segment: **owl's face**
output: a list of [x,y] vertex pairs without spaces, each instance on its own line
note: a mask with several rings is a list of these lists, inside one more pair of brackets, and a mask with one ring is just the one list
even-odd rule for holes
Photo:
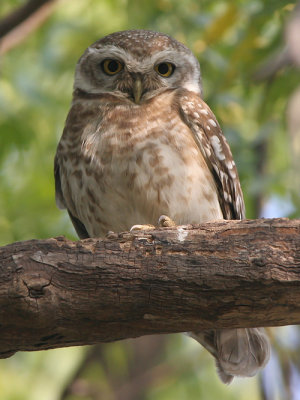
[[108,93],[123,99],[137,104],[147,100],[163,91],[182,88],[201,94],[201,83],[199,63],[190,50],[182,44],[167,35],[151,31],[136,30],[112,33],[96,42],[87,49],[78,62],[75,75],[74,89],[79,89],[87,93],[97,94]]

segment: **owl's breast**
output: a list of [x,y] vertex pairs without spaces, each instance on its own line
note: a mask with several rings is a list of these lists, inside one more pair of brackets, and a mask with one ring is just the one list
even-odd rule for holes
[[96,120],[83,130],[78,167],[82,176],[82,188],[73,198],[77,217],[83,222],[91,236],[103,235],[110,230],[117,231],[128,230],[133,224],[156,224],[160,215],[165,214],[172,218],[177,224],[198,223],[222,218],[214,180],[199,150],[187,125],[183,122],[169,98],[165,98],[160,101],[130,108],[116,107],[107,111],[100,120]]

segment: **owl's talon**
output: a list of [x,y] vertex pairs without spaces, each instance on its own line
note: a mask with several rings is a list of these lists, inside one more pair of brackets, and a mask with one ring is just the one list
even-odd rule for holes
[[110,239],[114,239],[118,237],[118,234],[112,231],[108,231],[105,236],[105,238]]
[[154,230],[155,228],[155,226],[150,224],[147,224],[143,225],[133,225],[130,230],[130,232],[135,231],[139,231]]
[[161,227],[172,227],[176,226],[176,223],[169,217],[165,215],[161,215],[159,218],[158,222],[158,226]]

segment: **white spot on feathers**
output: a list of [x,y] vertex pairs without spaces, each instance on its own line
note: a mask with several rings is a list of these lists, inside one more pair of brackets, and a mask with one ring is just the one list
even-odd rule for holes
[[212,119],[208,119],[208,121],[210,124],[211,125],[214,127],[218,127],[217,126],[216,122]]
[[210,139],[211,143],[215,153],[216,157],[221,161],[225,159],[225,155],[224,155],[221,143],[218,137],[219,136],[213,135]]

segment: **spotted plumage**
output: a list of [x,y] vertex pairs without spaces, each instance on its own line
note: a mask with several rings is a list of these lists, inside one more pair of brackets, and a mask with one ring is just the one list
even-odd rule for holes
[[[56,195],[58,207],[67,209],[80,238],[103,236],[109,231],[128,231],[134,224],[156,224],[161,215],[167,215],[177,224],[199,223],[221,219],[242,219],[245,215],[243,197],[236,168],[227,142],[213,113],[201,97],[201,80],[199,63],[187,47],[168,36],[157,32],[139,30],[119,32],[109,35],[88,47],[77,64],[72,104],[58,148],[55,160]],[[267,361],[269,354],[268,342],[262,330],[254,329],[235,329],[231,330],[214,330],[190,334],[208,349],[216,359],[221,379],[229,383],[234,375],[251,376]]]

